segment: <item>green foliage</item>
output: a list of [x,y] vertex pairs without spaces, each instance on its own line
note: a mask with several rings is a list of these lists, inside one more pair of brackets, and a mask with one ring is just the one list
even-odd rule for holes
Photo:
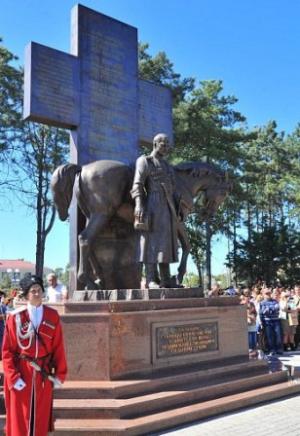
[[[148,44],[139,44],[139,69],[141,78],[170,87],[173,92],[175,145],[171,158],[173,162],[200,160],[215,164],[227,173],[232,183],[232,191],[216,215],[204,224],[201,215],[201,198],[195,202],[195,213],[188,218],[187,226],[192,248],[191,252],[198,271],[198,283],[202,285],[202,274],[211,279],[210,261],[211,255],[211,243],[214,236],[223,233],[230,239],[232,246],[229,262],[235,274],[235,281],[254,281],[258,276],[269,282],[279,278],[287,283],[300,280],[300,230],[299,226],[300,206],[300,123],[290,135],[278,132],[275,120],[250,132],[247,127],[246,118],[236,109],[237,97],[225,94],[221,80],[201,81],[197,84],[194,78],[182,78],[164,52],[150,56]],[[65,161],[68,151],[68,138],[64,131],[31,123],[22,123],[22,70],[14,65],[16,57],[0,43],[0,157],[1,171],[0,182],[1,188],[15,188],[21,200],[35,211],[37,218],[37,273],[41,274],[46,237],[52,227],[54,216],[49,187],[49,180],[54,168]],[[68,268],[64,272],[59,271],[60,280],[67,284]],[[186,280],[193,282],[194,278],[188,276]]]
[[2,278],[0,282],[0,289],[4,291],[4,290],[7,291],[10,287],[11,289],[12,283],[12,282],[8,274],[3,277]]
[[34,209],[36,209],[36,197],[38,193],[42,196],[43,206],[47,206],[51,205],[50,192],[50,177],[57,166],[65,162],[68,154],[68,135],[64,130],[50,127],[35,123],[24,123],[23,129],[24,135],[22,144],[20,146],[19,153],[20,151],[19,159],[14,162],[15,168],[18,172],[20,181],[22,182],[20,189],[24,199],[24,194],[28,196],[27,204]]
[[222,80],[201,81],[197,86],[195,80],[182,78],[179,74],[174,72],[173,65],[164,52],[150,57],[147,44],[140,46],[140,72],[142,77],[160,84],[166,84],[172,88],[175,95],[174,116],[175,146],[172,157],[174,162],[185,160],[201,160],[215,164],[227,172],[232,182],[232,191],[216,215],[207,223],[203,223],[200,213],[201,207],[201,200],[195,203],[195,213],[188,218],[187,226],[191,247],[191,253],[198,271],[200,284],[204,263],[209,283],[211,274],[210,268],[211,244],[213,236],[223,233],[230,239],[233,247],[229,256],[230,264],[235,274],[235,281],[245,280],[252,281],[261,276],[267,281],[271,281],[280,275],[287,280],[298,279],[298,242],[300,199],[300,124],[296,127],[294,132],[286,137],[283,132],[278,132],[276,122],[271,120],[267,125],[251,131],[247,128],[245,117],[235,109],[237,97],[224,94]]
[[199,283],[199,276],[191,272],[186,274],[183,281],[183,285],[186,287],[191,287],[189,288],[197,287],[201,286],[201,283]]
[[283,225],[280,229],[275,226],[267,227],[260,232],[253,231],[251,237],[250,241],[242,238],[238,244],[234,267],[239,279],[253,284],[258,278],[269,284],[275,283],[277,279],[286,284],[293,284],[300,281],[300,232]]
[[23,196],[19,199],[22,201],[35,212],[37,225],[36,264],[36,275],[42,275],[44,266],[44,255],[46,239],[53,226],[55,217],[55,209],[52,202],[52,197],[50,187],[50,182],[51,176],[57,166],[65,162],[68,152],[68,134],[63,130],[34,123],[26,123],[24,126],[24,139],[20,153],[20,158],[14,162],[19,175],[19,185],[18,190]]
[[232,108],[238,100],[232,96],[223,96],[223,85],[221,81],[213,81],[203,81],[174,109],[174,123],[176,143],[176,147],[174,151],[175,156],[184,156],[188,160],[198,160],[205,159],[206,161],[218,163],[223,169],[227,170],[238,165],[241,158],[240,151],[240,143],[246,141],[251,135],[242,129],[246,118]]
[[[238,100],[232,96],[223,96],[223,85],[221,81],[203,81],[182,101],[178,104],[174,111],[174,121],[176,145],[173,155],[177,161],[182,159],[187,160],[201,160],[215,164],[227,172],[233,181],[234,194],[239,194],[239,184],[240,168],[245,158],[243,149],[243,145],[256,136],[255,132],[247,132],[244,125],[245,117],[233,108]],[[196,265],[205,262],[206,266],[206,274],[208,278],[207,287],[211,286],[211,242],[214,235],[220,232],[229,234],[230,219],[235,215],[230,212],[233,203],[229,199],[215,217],[204,225],[196,206],[195,215],[190,218],[187,223],[188,232],[192,247],[191,254]]]
[[37,221],[36,264],[36,274],[43,275],[44,254],[46,238],[53,225],[55,214],[50,191],[50,177],[56,167],[60,164],[65,162],[68,151],[68,136],[63,130],[22,121],[23,75],[21,69],[13,66],[13,62],[18,59],[4,47],[0,44],[0,104],[1,108],[0,117],[0,154],[1,174],[0,185],[2,184],[2,190],[9,189],[14,191],[15,197],[32,209],[36,215]]
[[229,277],[225,274],[219,274],[217,275],[213,275],[213,281],[220,286],[221,289],[226,289],[230,284]]
[[139,46],[139,74],[142,79],[151,81],[152,82],[169,87],[172,91],[173,97],[173,103],[175,106],[179,102],[184,99],[185,95],[193,89],[194,85],[194,78],[184,78],[182,79],[180,74],[175,72],[172,63],[164,52],[160,52],[156,55],[152,56],[148,53],[149,45],[140,43]]
[[246,237],[244,232],[230,254],[230,262],[238,278],[253,282],[258,276],[269,283],[279,278],[288,283],[299,280],[299,195],[299,154],[300,148],[299,125],[292,134],[286,137],[283,132],[277,132],[276,121],[272,121],[257,130],[257,138],[248,144],[243,172],[240,178],[242,190],[240,208],[240,226],[247,229]]
[[60,282],[66,286],[70,285],[69,284],[69,278],[70,264],[67,264],[65,268],[66,269],[60,268],[56,268],[55,271],[54,271],[57,277],[59,282]]
[[14,55],[1,44],[2,40],[0,38],[0,125],[0,184],[2,192],[16,180],[12,172],[10,166],[10,158],[22,133],[21,127],[22,123],[22,85],[23,77],[22,70],[13,66],[13,64],[17,59]]

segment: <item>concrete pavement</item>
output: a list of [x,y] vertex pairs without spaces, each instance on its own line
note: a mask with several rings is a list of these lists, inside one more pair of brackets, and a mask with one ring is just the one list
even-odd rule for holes
[[[245,409],[236,412],[197,422],[165,431],[152,434],[152,436],[166,435],[173,436],[272,436],[300,436],[300,395],[292,397]],[[275,371],[291,364],[296,365],[294,376],[294,383],[300,383],[300,351],[295,352],[290,352],[272,359],[268,359],[269,363],[270,371]]]
[[155,433],[155,435],[183,436],[275,436],[300,436],[300,396],[295,397],[272,402],[268,404],[221,416],[216,418],[193,423],[191,425],[159,433]]

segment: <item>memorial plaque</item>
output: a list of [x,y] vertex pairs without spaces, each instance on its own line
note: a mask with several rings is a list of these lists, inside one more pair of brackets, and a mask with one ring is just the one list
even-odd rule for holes
[[155,329],[156,339],[156,358],[163,358],[175,356],[192,354],[218,350],[218,326],[217,322],[209,322],[207,323],[188,323],[176,325],[160,326]]

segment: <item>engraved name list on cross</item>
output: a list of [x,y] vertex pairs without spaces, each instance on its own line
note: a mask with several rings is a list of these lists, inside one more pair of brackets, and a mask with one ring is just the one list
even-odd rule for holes
[[137,29],[133,27],[78,4],[71,11],[71,55],[33,42],[26,47],[25,62],[24,119],[71,129],[71,163],[83,165],[98,159],[110,159],[119,160],[125,163],[133,163],[138,155],[139,143],[151,143],[154,135],[162,131],[168,134],[172,141],[172,102],[170,89],[142,80],[138,78],[138,57]]

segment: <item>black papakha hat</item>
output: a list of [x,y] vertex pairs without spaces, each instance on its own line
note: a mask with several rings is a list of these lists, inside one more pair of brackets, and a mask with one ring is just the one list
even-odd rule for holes
[[31,276],[27,276],[22,279],[19,284],[22,290],[22,294],[25,298],[26,297],[30,289],[33,285],[37,284],[42,287],[43,293],[45,292],[44,287],[43,280],[39,276],[33,275],[29,275]]

